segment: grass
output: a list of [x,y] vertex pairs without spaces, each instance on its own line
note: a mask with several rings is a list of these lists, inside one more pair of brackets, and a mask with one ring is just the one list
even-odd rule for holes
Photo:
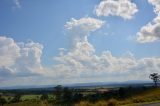
[[21,97],[22,101],[26,100],[30,100],[37,99],[39,100],[41,96],[42,95],[24,95]]
[[79,103],[74,105],[77,106],[119,106],[118,103],[118,101],[114,99],[110,99],[109,101],[99,101],[95,103],[91,103],[86,101],[82,101]]
[[[22,95],[21,99],[22,101],[29,100],[40,100],[40,97],[43,95]],[[49,98],[53,98],[53,95],[49,94],[48,96]]]
[[[93,103],[86,101],[82,101],[74,105],[77,106],[137,106],[141,104],[145,104],[149,103],[160,102],[160,88],[152,88],[154,89],[149,89],[140,93],[140,94],[135,95],[124,100],[118,100],[114,99],[106,100],[102,100],[95,103]],[[54,105],[49,105],[48,103],[43,101],[43,102],[36,98],[40,98],[41,95],[23,95],[22,98],[23,102],[15,103],[11,104],[7,104],[3,106],[52,106]],[[51,95],[49,95],[49,98],[54,97]],[[25,101],[25,100],[29,100],[30,101]]]
[[91,103],[86,101],[82,101],[74,106],[137,106],[141,104],[145,104],[149,103],[160,102],[160,88],[154,88],[149,90],[148,90],[141,93],[137,95],[131,97],[124,100],[117,100],[113,99],[106,101],[102,100],[104,101],[99,101],[95,103]]
[[40,101],[35,102],[37,101],[32,102],[30,101],[25,101],[23,102],[15,103],[3,105],[6,106],[50,106],[48,104],[44,102],[38,102]]
[[152,89],[145,91],[138,95],[132,97],[120,102],[120,104],[126,104],[141,103],[148,103],[153,102],[160,101],[160,88],[155,88],[157,89]]

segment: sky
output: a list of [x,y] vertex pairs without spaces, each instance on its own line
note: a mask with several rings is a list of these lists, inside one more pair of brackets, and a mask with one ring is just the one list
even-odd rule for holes
[[160,45],[160,20],[160,0],[46,0],[0,0],[0,83],[0,87],[28,85],[48,85],[80,83],[97,82],[120,82],[132,80],[149,80],[149,73],[160,73]]

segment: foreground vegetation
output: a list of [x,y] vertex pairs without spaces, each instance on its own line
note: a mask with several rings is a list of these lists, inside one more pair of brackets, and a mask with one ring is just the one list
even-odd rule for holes
[[141,103],[146,103],[160,101],[160,88],[150,87],[132,87],[130,86],[126,87],[114,88],[110,89],[106,88],[84,89],[63,88],[62,86],[56,86],[53,91],[48,90],[48,92],[41,90],[39,91],[41,92],[35,92],[35,90],[31,90],[31,91],[25,94],[26,91],[19,91],[21,90],[15,91],[3,91],[3,96],[1,93],[0,100],[0,106],[122,106],[120,105],[129,106],[137,106],[134,104]]
[[76,104],[76,106],[135,106],[146,103],[160,102],[160,88],[152,88],[140,93],[141,94],[137,94],[125,99],[118,99],[102,100],[98,101],[94,103],[93,102],[83,101],[79,102],[81,103]]

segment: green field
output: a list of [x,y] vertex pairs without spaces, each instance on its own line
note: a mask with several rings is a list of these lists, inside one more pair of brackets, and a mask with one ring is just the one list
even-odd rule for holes
[[160,101],[160,88],[156,88],[158,89],[152,89],[141,93],[141,94],[134,96],[133,97],[126,100],[126,102],[133,103],[149,102],[158,101]]
[[22,101],[26,100],[30,100],[37,99],[39,100],[41,96],[42,95],[24,95],[21,97]]
[[107,104],[112,103],[116,105],[114,106],[136,106],[141,104],[148,103],[160,102],[160,88],[155,88],[157,89],[152,89],[148,90],[136,95],[131,97],[124,100],[120,100],[112,99],[107,101],[101,100],[103,101],[99,101],[95,103],[91,103],[87,101],[82,101],[79,103],[75,105],[78,106],[107,106]]
[[[130,97],[123,100],[109,99],[111,100],[100,100],[95,103],[94,103],[87,101],[83,101],[85,100],[78,102],[80,103],[76,103],[75,106],[136,106],[140,104],[147,103],[156,102],[160,102],[160,88],[152,88],[140,93]],[[58,105],[53,105],[53,103],[49,103],[46,101],[41,101],[40,98],[41,95],[23,95],[21,99],[22,99],[22,102],[9,104],[5,104],[4,106],[56,106]],[[51,98],[54,96],[50,95],[49,94],[49,98]],[[60,104],[59,106],[61,106]]]
[[35,102],[31,101],[25,101],[23,102],[10,104],[3,105],[6,106],[51,106],[47,104],[48,103],[37,101],[38,102],[34,101]]

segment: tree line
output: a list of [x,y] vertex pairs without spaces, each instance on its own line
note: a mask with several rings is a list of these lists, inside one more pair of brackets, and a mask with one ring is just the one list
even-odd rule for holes
[[[87,91],[85,92],[87,93],[88,91],[84,89],[82,93],[81,88],[80,90],[75,89],[61,86],[62,85],[59,85],[55,87],[54,88],[52,91],[48,91],[48,93],[46,89],[43,93],[43,90],[38,90],[38,91],[41,95],[39,99],[42,101],[47,101],[48,103],[59,104],[66,104],[70,105],[74,103],[76,103],[80,101],[85,100],[92,102],[95,102],[99,100],[105,100],[113,98],[118,99],[124,99],[126,98],[134,95],[140,93],[140,92],[151,88],[149,87],[144,87],[146,86],[140,87],[134,87],[130,86],[126,87],[121,87],[117,90],[114,90],[114,89],[107,92],[103,92],[103,93],[96,91],[94,91],[94,94],[83,94],[83,92]],[[4,96],[0,94],[0,106],[2,106],[7,103],[13,103],[22,102],[22,96],[25,92],[25,90],[23,91],[14,90],[14,95],[15,93],[14,97],[11,98],[11,97],[6,100],[6,98],[2,97]],[[160,80],[160,75],[157,73],[153,73],[149,75],[149,77],[154,83],[154,87],[158,87],[158,83]],[[29,94],[31,94],[37,90],[30,90],[29,89]],[[52,94],[53,95],[51,99],[48,94]],[[13,94],[13,91],[11,91],[12,92]]]

